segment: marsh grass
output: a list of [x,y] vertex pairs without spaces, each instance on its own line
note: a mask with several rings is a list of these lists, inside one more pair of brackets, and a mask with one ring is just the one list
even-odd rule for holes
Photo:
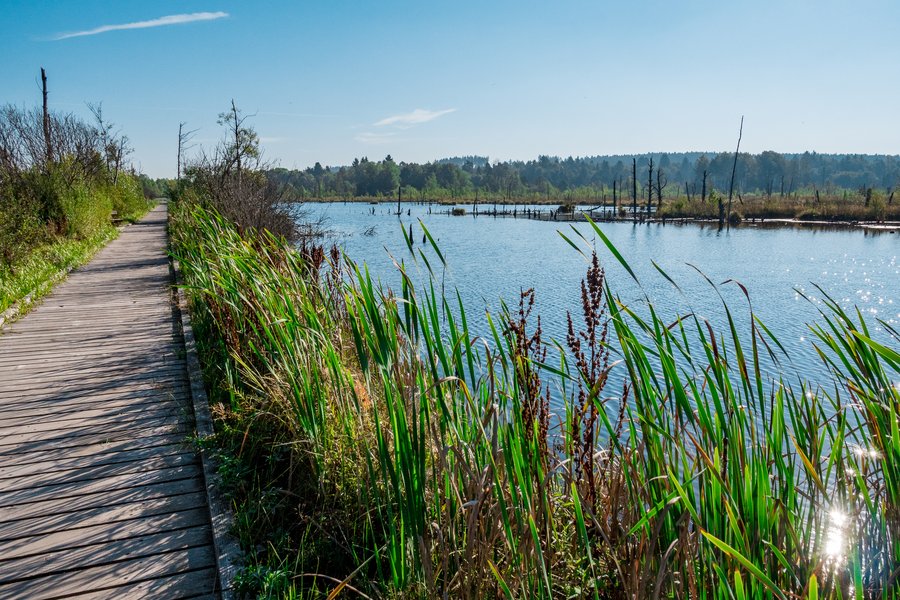
[[[762,370],[763,355],[777,361],[786,351],[751,311],[749,331],[739,331],[728,305],[724,331],[693,315],[665,323],[649,300],[639,310],[619,300],[584,238],[569,240],[589,260],[580,309],[571,317],[565,346],[544,340],[531,312],[533,293],[526,292],[515,309],[487,316],[487,336],[472,333],[461,298],[442,292],[438,273],[445,259],[423,225],[429,252],[417,249],[412,258],[430,274],[423,283],[411,276],[404,259],[396,262],[402,282],[397,293],[372,280],[367,268],[310,245],[296,249],[267,233],[239,232],[220,217],[182,204],[174,209],[173,247],[185,275],[217,418],[218,436],[247,564],[238,581],[244,593],[275,597],[310,597],[352,590],[369,597],[532,598],[897,598],[900,545],[900,359],[897,332],[889,329],[890,345],[874,341],[861,314],[849,314],[829,300],[814,330],[816,348],[833,375],[825,387],[769,379]],[[605,389],[613,368],[628,372],[624,390]],[[549,385],[558,387],[563,405],[553,415],[546,394]],[[598,227],[594,229],[613,257],[634,273]]]
[[[813,196],[784,198],[749,195],[734,203],[733,210],[737,212],[745,219],[796,219],[810,221],[900,221],[900,204],[894,203],[888,204],[880,194],[876,193],[868,204],[861,198],[848,198],[823,195],[820,201]],[[718,206],[714,199],[703,202],[698,199],[683,196],[666,199],[658,215],[667,218],[718,219]]]

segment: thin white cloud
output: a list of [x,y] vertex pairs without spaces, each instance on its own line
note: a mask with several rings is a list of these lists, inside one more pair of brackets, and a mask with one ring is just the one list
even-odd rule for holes
[[355,140],[361,143],[368,144],[385,144],[396,140],[396,133],[390,132],[386,133],[366,132],[362,132],[354,137]]
[[445,115],[456,111],[458,109],[452,108],[438,111],[432,111],[424,109],[416,109],[409,113],[401,114],[387,117],[375,123],[373,125],[379,127],[392,125],[400,127],[407,127],[431,121]]
[[230,16],[225,12],[200,12],[196,13],[169,15],[150,20],[119,24],[105,25],[82,31],[60,34],[52,39],[56,41],[77,37],[95,35],[112,31],[138,29],[184,24],[188,23],[221,19]]

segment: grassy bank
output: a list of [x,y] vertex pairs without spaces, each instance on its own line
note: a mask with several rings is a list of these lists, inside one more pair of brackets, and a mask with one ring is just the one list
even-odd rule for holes
[[88,123],[75,115],[50,111],[3,105],[0,109],[0,313],[17,300],[30,295],[34,299],[47,291],[49,284],[68,269],[89,260],[93,253],[116,235],[113,221],[135,221],[149,210],[150,204],[144,195],[138,176],[128,172],[125,158],[130,151],[125,137],[116,132],[114,126],[103,119],[100,105],[91,108],[97,122]]
[[123,176],[120,189],[106,190],[95,187],[84,187],[61,201],[66,216],[65,227],[60,228],[56,223],[41,223],[36,214],[28,215],[28,202],[19,202],[17,197],[0,198],[0,217],[7,218],[6,225],[0,225],[0,238],[4,243],[2,248],[4,256],[0,261],[0,313],[24,298],[29,305],[50,291],[53,284],[69,271],[90,261],[96,252],[117,236],[118,231],[112,223],[114,211],[118,222],[135,223],[150,209],[153,203],[144,198],[131,176]]
[[[318,597],[328,592],[374,597],[531,598],[896,598],[900,545],[900,360],[897,331],[890,349],[871,340],[862,318],[831,304],[813,329],[816,346],[834,376],[823,388],[770,380],[760,372],[761,352],[784,358],[779,342],[754,318],[749,331],[717,330],[694,315],[666,324],[651,309],[635,312],[618,300],[593,256],[582,286],[582,306],[572,307],[568,339],[556,345],[544,339],[527,291],[516,306],[490,318],[491,333],[483,340],[468,329],[465,308],[456,296],[404,276],[402,290],[387,291],[337,252],[306,244],[295,248],[270,235],[238,230],[217,216],[183,203],[173,208],[173,242],[186,279],[217,425],[215,444],[221,452],[228,493],[237,509],[236,530],[248,557],[237,584],[246,594],[267,597]],[[605,386],[612,368],[626,370],[628,384],[621,390]],[[435,246],[415,258],[429,271],[443,260]],[[564,405],[550,409],[548,386],[559,387]]]
[[109,224],[86,239],[75,239],[63,238],[32,249],[14,265],[0,266],[0,314],[19,301],[28,297],[28,304],[35,302],[49,292],[53,283],[70,270],[88,262],[98,250],[117,236],[117,229]]

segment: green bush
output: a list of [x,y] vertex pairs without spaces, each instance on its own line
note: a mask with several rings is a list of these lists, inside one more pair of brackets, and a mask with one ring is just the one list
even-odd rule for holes
[[0,269],[10,266],[23,257],[34,244],[42,242],[46,236],[46,229],[42,223],[38,204],[32,198],[15,196],[11,189],[0,189]]
[[79,181],[66,186],[58,192],[65,219],[66,226],[65,231],[66,235],[80,239],[85,239],[99,232],[103,227],[109,223],[113,204],[110,195],[99,189],[93,190],[85,183]]
[[112,204],[111,210],[115,211],[118,217],[127,220],[133,221],[147,211],[147,201],[143,193],[141,184],[137,178],[128,174],[120,173],[116,183],[105,186],[104,192],[111,198]]

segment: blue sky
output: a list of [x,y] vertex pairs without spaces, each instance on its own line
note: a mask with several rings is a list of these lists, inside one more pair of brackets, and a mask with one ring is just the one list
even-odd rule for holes
[[40,101],[39,68],[47,68],[53,108],[86,114],[85,102],[103,102],[104,114],[131,138],[135,163],[151,176],[173,176],[178,122],[198,130],[197,141],[211,145],[223,135],[215,119],[233,100],[250,114],[269,158],[288,168],[349,163],[357,156],[422,162],[451,155],[480,154],[496,159],[687,150],[719,151],[733,149],[741,115],[746,116],[742,149],[761,150],[878,153],[900,153],[900,40],[900,3],[892,0],[719,2],[702,0],[610,2],[517,0],[469,2],[325,0],[318,2],[117,2],[5,1],[0,30],[0,102],[33,105]]

